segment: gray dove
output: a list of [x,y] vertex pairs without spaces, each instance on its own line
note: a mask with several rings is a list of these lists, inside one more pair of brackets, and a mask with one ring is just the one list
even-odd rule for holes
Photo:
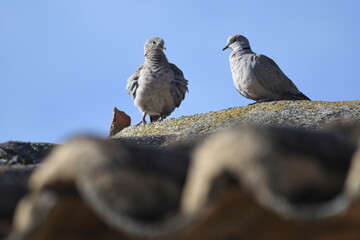
[[257,102],[263,102],[281,100],[311,100],[301,92],[300,92],[293,82],[286,76],[275,62],[270,58],[264,55],[255,53],[251,50],[249,42],[247,38],[241,35],[233,35],[228,38],[226,47],[222,49],[225,50],[229,48],[233,50],[229,58],[233,80],[236,88],[244,97],[254,100]]
[[185,79],[183,73],[176,65],[169,62],[163,51],[165,48],[163,39],[155,37],[147,40],[144,46],[145,62],[136,71],[133,75],[128,78],[126,88],[130,96],[134,97],[134,103],[144,115],[140,123],[146,124],[146,115],[150,115],[150,121],[161,121],[171,114],[181,103],[185,96],[185,93],[188,92],[188,80]]

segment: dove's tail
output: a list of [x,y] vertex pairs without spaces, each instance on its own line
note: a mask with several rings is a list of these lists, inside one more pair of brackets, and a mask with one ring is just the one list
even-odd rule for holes
[[311,99],[309,98],[301,92],[297,93],[292,93],[288,92],[284,94],[283,94],[282,98],[284,99],[282,100],[307,100],[311,101]]

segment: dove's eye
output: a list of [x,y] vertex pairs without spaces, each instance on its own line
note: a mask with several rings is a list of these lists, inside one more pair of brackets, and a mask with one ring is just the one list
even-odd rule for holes
[[154,44],[157,42],[153,41],[153,45]]

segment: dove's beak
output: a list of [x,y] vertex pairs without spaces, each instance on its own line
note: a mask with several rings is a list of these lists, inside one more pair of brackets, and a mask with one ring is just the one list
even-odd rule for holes
[[226,46],[222,49],[223,51],[229,48],[229,45]]
[[162,50],[166,50],[166,46],[165,48],[164,44],[159,44],[158,47]]

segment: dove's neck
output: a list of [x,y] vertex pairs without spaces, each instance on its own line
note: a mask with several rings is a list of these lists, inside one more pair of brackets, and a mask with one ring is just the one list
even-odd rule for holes
[[245,47],[239,46],[237,46],[233,48],[233,51],[236,52],[247,52],[252,51],[250,46]]
[[248,53],[252,54],[254,53],[251,49],[250,47],[246,47],[242,48],[243,47],[237,47],[239,48],[235,48],[232,53],[231,56],[235,57],[236,56],[243,56],[241,55],[250,54]]
[[148,66],[155,71],[157,71],[168,65],[169,63],[163,51],[155,50],[151,50],[145,53],[145,61],[147,65]]

